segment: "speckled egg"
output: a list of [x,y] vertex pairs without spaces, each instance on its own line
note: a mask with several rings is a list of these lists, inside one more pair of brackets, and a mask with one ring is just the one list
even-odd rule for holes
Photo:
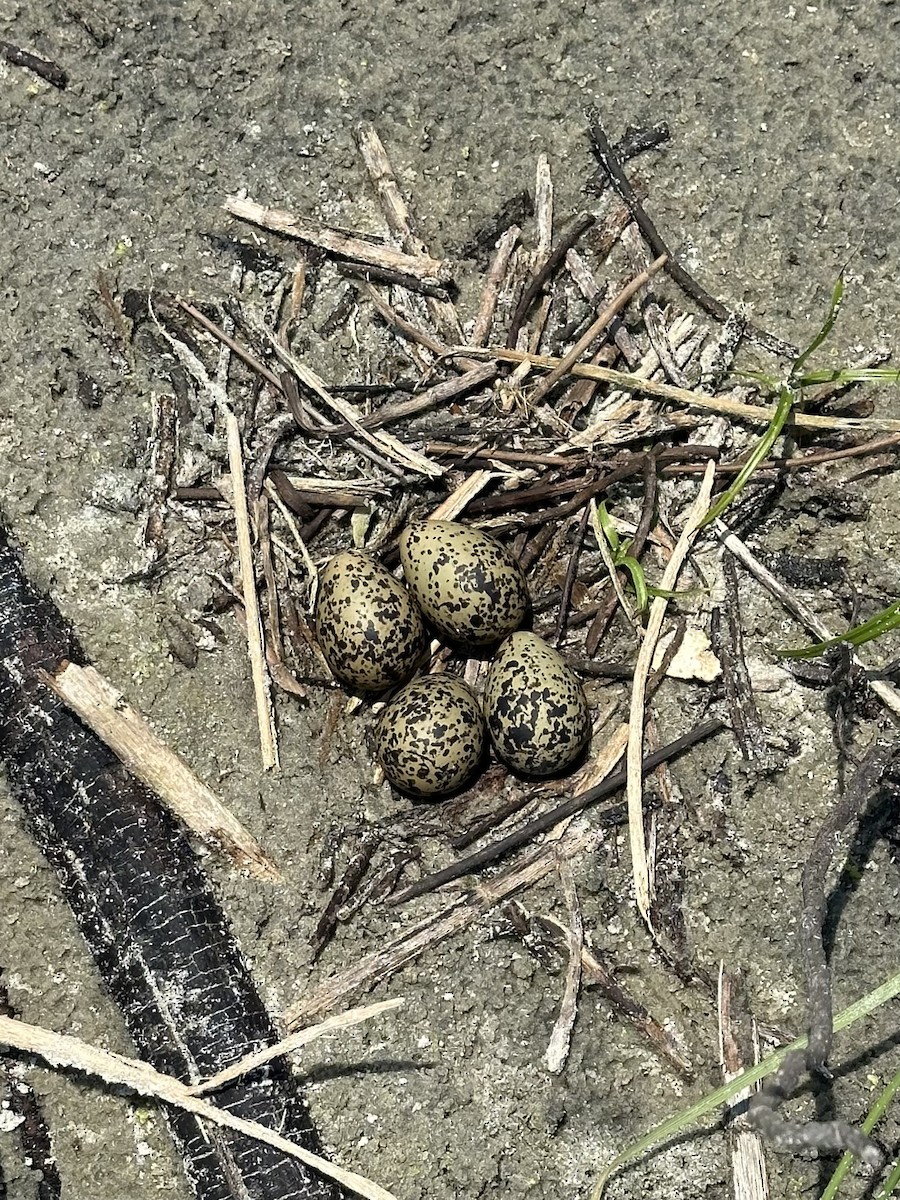
[[443,636],[454,642],[479,646],[497,642],[519,627],[528,608],[528,593],[524,575],[519,565],[498,541],[477,529],[449,521],[426,520],[409,524],[400,537],[400,555],[407,584],[426,617]]
[[418,796],[436,796],[451,792],[462,786],[475,772],[483,755],[486,739],[485,721],[477,698],[462,681],[448,674],[422,676],[409,683],[391,700],[382,713],[376,729],[376,755],[390,781],[398,788]]
[[406,588],[369,555],[359,551],[347,551],[335,555],[321,572],[315,612],[316,637],[333,674],[341,683],[368,692],[382,691],[408,680],[425,656],[427,644],[421,613]]
[[587,743],[590,733],[590,713],[582,685],[560,654],[539,637],[529,632],[516,632],[504,642],[489,668],[484,691],[484,708],[489,733],[497,756],[510,767],[530,776],[548,776],[562,771],[575,761]]

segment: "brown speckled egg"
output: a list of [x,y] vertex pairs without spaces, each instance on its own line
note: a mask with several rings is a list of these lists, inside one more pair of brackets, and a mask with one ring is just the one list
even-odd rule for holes
[[490,666],[485,684],[484,707],[489,734],[498,757],[510,767],[527,775],[546,776],[561,772],[575,761],[588,741],[591,726],[588,704],[581,683],[556,650],[539,637],[529,632],[517,632],[505,641]]
[[524,575],[519,565],[499,542],[477,529],[453,522],[428,520],[409,524],[400,537],[400,555],[407,584],[425,615],[438,631],[451,641],[471,645],[486,645],[500,640],[519,627],[528,608],[528,593]]
[[423,676],[409,683],[391,700],[382,713],[376,729],[376,755],[390,781],[397,787],[414,795],[435,796],[452,792],[461,786],[473,775],[482,757],[486,740],[484,719],[477,698],[463,682],[450,674]]
[[377,692],[402,683],[410,677],[423,659],[427,645],[421,613],[405,587],[369,555],[359,551],[347,551],[335,555],[321,572],[315,612],[316,636],[323,653],[336,678],[343,684],[368,692]]

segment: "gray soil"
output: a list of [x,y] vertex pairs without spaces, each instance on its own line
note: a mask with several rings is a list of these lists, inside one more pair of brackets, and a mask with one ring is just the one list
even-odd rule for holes
[[[321,762],[322,703],[278,702],[283,770],[276,779],[260,772],[251,689],[237,626],[189,671],[172,656],[165,629],[208,598],[187,567],[152,586],[124,581],[140,562],[141,511],[127,499],[142,482],[153,380],[144,364],[128,375],[91,335],[80,312],[103,269],[120,289],[161,287],[206,299],[227,293],[231,260],[204,235],[240,232],[219,205],[232,192],[374,232],[382,222],[353,138],[360,119],[376,124],[433,252],[451,256],[509,195],[532,183],[537,153],[550,155],[560,214],[580,207],[579,185],[593,167],[581,113],[596,102],[614,136],[630,125],[669,121],[670,147],[639,164],[657,224],[712,293],[747,305],[762,324],[801,344],[819,324],[838,270],[847,262],[848,296],[835,340],[834,359],[898,340],[897,6],[891,0],[848,3],[520,3],[242,0],[124,5],[88,0],[0,0],[0,37],[63,64],[71,81],[63,92],[0,60],[0,506],[26,552],[29,569],[74,623],[91,657],[273,851],[289,879],[287,899],[210,862],[220,893],[274,1014],[397,931],[408,917],[357,916],[310,972],[308,941],[321,900],[317,861],[329,827],[387,814],[395,801],[373,784],[362,717],[343,721]],[[600,1166],[621,1146],[720,1082],[714,997],[682,981],[653,952],[630,902],[627,846],[614,843],[575,870],[593,942],[682,1046],[697,1076],[685,1083],[589,988],[583,995],[567,1068],[553,1078],[541,1063],[563,988],[513,940],[490,939],[486,923],[441,947],[372,995],[405,995],[404,1012],[310,1050],[299,1063],[322,1136],[333,1156],[408,1199],[586,1196]],[[794,1036],[804,1028],[802,982],[794,959],[800,864],[839,784],[827,695],[772,674],[774,683],[758,697],[764,722],[798,742],[770,777],[747,771],[725,737],[682,760],[673,772],[679,794],[661,816],[663,848],[683,874],[682,907],[692,961],[715,978],[720,960],[744,976],[745,1003],[764,1026]],[[51,874],[34,848],[17,805],[1,792],[0,966],[21,1017],[126,1053],[130,1045]],[[28,1067],[52,1130],[66,1198],[187,1196],[162,1118],[83,1080]],[[853,464],[833,474],[863,505],[854,523],[833,521],[816,496],[793,484],[758,545],[823,557],[840,554],[871,610],[900,595],[896,550],[900,497],[889,471],[849,484]],[[900,913],[897,869],[883,841],[858,868],[833,952],[838,1007],[867,992],[896,968],[892,928]],[[707,1127],[617,1177],[610,1195],[676,1198],[729,1195],[727,1141],[712,1117]],[[838,1039],[835,1105],[856,1121],[898,1062],[889,1007]],[[765,647],[804,636],[746,578],[741,584],[748,655],[769,664]],[[0,1109],[0,1152],[11,1200],[38,1195],[7,1113]],[[770,1156],[771,1195],[818,1194],[821,1165]],[[703,702],[696,689],[670,690],[658,707],[661,734],[676,737]],[[79,368],[101,381],[103,405],[87,410],[75,395]],[[535,910],[563,912],[560,889],[550,884],[526,897]],[[849,614],[828,593],[811,597],[837,626]],[[883,393],[877,411],[898,416],[897,398]],[[366,365],[347,357],[345,375],[362,379]],[[874,727],[863,719],[855,736],[863,747]]]

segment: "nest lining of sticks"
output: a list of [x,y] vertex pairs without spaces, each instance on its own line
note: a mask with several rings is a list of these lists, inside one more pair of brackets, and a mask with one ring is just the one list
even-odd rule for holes
[[[145,575],[204,569],[210,582],[206,608],[173,622],[172,651],[190,666],[204,637],[219,637],[222,613],[236,606],[249,634],[264,764],[279,761],[271,689],[304,703],[329,688],[335,696],[322,730],[321,760],[348,706],[327,675],[310,626],[317,568],[335,551],[360,545],[395,566],[397,536],[408,518],[429,515],[477,523],[507,542],[529,575],[536,632],[553,642],[585,679],[597,718],[593,754],[577,776],[548,784],[523,784],[495,768],[466,793],[438,807],[406,808],[358,836],[312,936],[317,956],[364,901],[389,897],[397,904],[502,859],[554,826],[570,854],[597,846],[603,827],[628,821],[637,906],[653,929],[661,914],[645,832],[641,761],[659,764],[722,728],[722,720],[703,721],[662,748],[647,714],[650,700],[669,675],[692,684],[685,709],[700,718],[720,699],[745,758],[776,766],[786,752],[756,714],[737,627],[708,620],[711,593],[724,589],[736,600],[735,568],[716,566],[717,542],[698,532],[716,492],[736,475],[773,413],[771,401],[733,375],[735,354],[750,346],[749,360],[776,355],[776,371],[787,371],[797,349],[714,300],[681,268],[653,227],[621,162],[664,141],[665,130],[639,131],[612,148],[594,116],[589,124],[600,166],[585,188],[585,211],[559,219],[547,159],[539,159],[533,199],[519,197],[465,249],[484,271],[471,312],[457,307],[452,264],[432,257],[421,241],[376,132],[363,128],[359,146],[391,235],[383,239],[338,230],[239,197],[228,198],[228,212],[269,232],[218,240],[236,259],[228,298],[215,304],[159,294],[115,296],[103,280],[99,292],[119,337],[171,378],[171,394],[155,398]],[[572,877],[556,847],[539,844],[484,886],[403,935],[388,950],[329,980],[286,1015],[294,1028],[500,905],[507,926],[530,943],[554,944],[571,965],[547,1064],[562,1069],[583,971],[680,1073],[691,1069],[680,1047],[586,946]],[[881,463],[900,440],[900,424],[875,415],[871,398],[826,383],[793,416],[781,455],[762,464],[734,512],[753,521],[779,485],[799,471],[814,481],[833,462],[867,455]],[[731,529],[717,527],[714,535],[819,638],[830,633],[789,589],[779,584]],[[512,898],[524,887],[558,870],[564,883],[569,918],[540,917]],[[848,1145],[864,1158],[868,1147],[843,1128],[826,1140],[778,1125],[778,1097],[760,1121],[771,1141],[787,1147]],[[598,501],[608,505],[618,540],[660,591],[646,615],[636,604],[634,581],[598,522]],[[429,836],[458,853],[486,838],[482,850],[412,884],[406,874]],[[558,826],[627,783],[627,804],[604,808],[593,825]],[[454,668],[477,682],[480,660],[458,661],[441,648],[432,669]],[[890,683],[876,693],[895,714],[900,708]],[[855,366],[871,367],[885,358],[875,349]]]

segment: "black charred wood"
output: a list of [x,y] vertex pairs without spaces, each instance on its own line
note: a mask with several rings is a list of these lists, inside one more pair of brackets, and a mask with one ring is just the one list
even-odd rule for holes
[[[0,525],[0,745],[12,793],[25,812],[39,846],[55,871],[108,989],[122,1011],[139,1055],[157,1069],[194,1084],[276,1039],[275,1031],[251,978],[237,942],[181,827],[147,788],[129,774],[111,752],[38,680],[38,669],[54,672],[63,661],[86,662],[81,647],[51,601],[34,590],[24,575],[20,557]],[[169,1109],[166,1117],[199,1200],[339,1200],[341,1190],[293,1158],[231,1131],[201,1124],[193,1115]],[[316,1151],[319,1145],[302,1097],[283,1060],[278,1060],[222,1089],[211,1099],[241,1117],[258,1121]]]

